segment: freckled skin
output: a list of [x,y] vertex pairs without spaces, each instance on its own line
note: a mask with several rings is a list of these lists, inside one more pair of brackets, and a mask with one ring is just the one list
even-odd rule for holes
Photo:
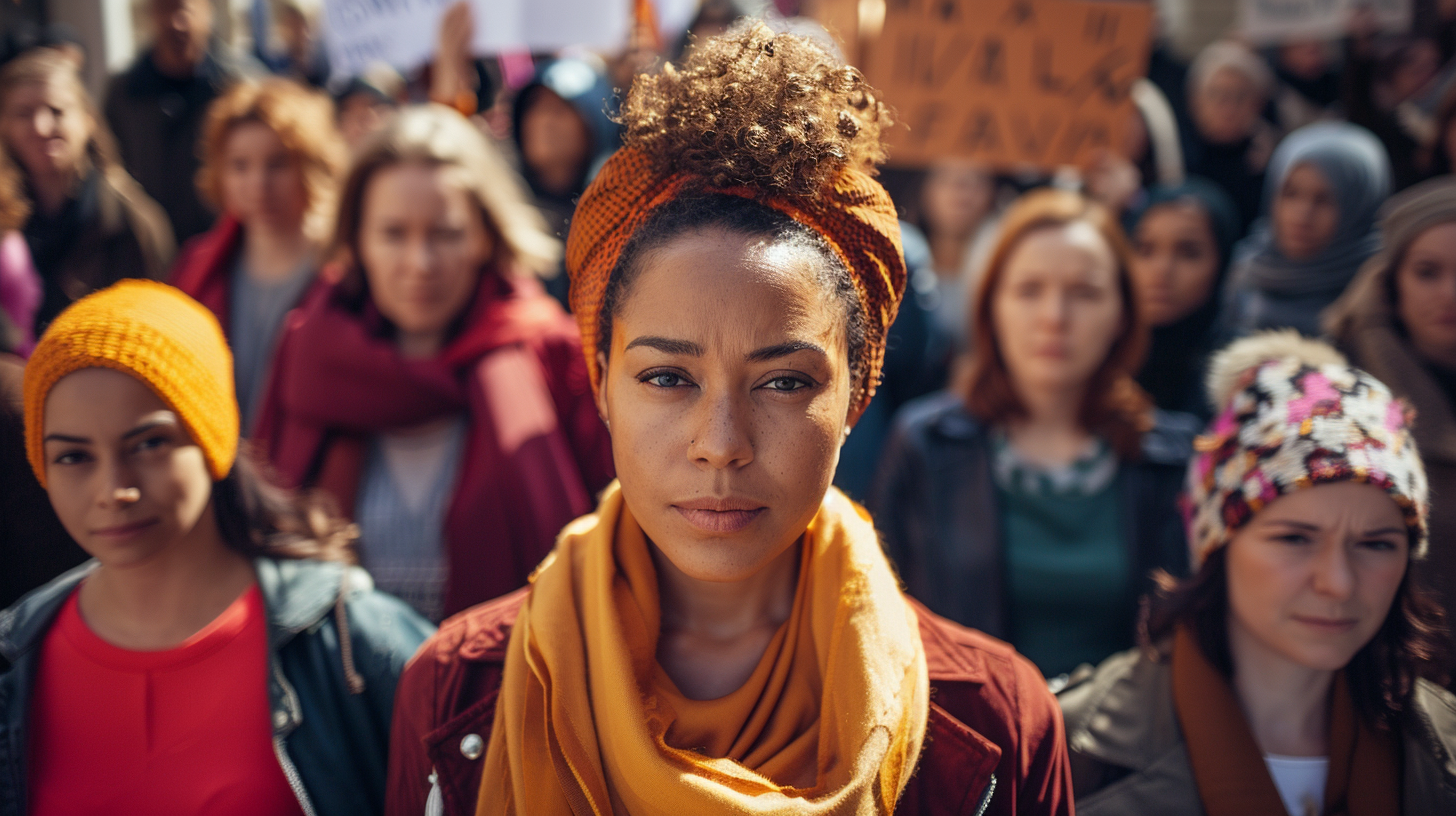
[[[626,503],[660,554],[687,578],[713,582],[745,581],[785,555],[807,528],[829,487],[850,418],[851,381],[844,310],[815,277],[817,258],[812,253],[714,229],[680,236],[646,257],[613,324],[609,358],[598,395],[599,408],[610,426],[617,471]],[[678,502],[731,497],[763,509],[745,528],[729,533],[708,532],[691,524],[677,507]],[[673,353],[633,342],[648,336],[695,344],[703,354]],[[790,343],[811,346],[768,360],[749,360],[751,352]]]

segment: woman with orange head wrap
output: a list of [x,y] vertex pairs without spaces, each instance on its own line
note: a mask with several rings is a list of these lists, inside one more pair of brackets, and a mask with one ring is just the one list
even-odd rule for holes
[[573,298],[600,410],[611,431],[618,478],[593,513],[570,524],[528,588],[448,620],[407,669],[396,701],[388,812],[419,814],[431,799],[447,814],[684,814],[1068,813],[1070,776],[1060,722],[1037,670],[1003,644],[940,619],[901,594],[867,515],[830,486],[840,445],[874,392],[886,334],[906,284],[894,207],[872,176],[886,114],[860,76],[810,41],[759,25],[700,44],[682,68],[638,79],[623,109],[628,145],[608,162],[579,204],[567,248]]

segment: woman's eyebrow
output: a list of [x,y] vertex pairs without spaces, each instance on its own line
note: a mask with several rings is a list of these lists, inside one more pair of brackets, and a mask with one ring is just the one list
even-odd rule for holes
[[699,344],[684,340],[679,340],[656,336],[643,336],[635,339],[628,343],[625,350],[630,350],[639,346],[651,348],[669,354],[699,357],[704,356],[704,348]]
[[177,423],[171,419],[160,418],[144,422],[123,434],[122,439],[125,440],[133,438],[160,427],[174,426]]
[[90,444],[91,440],[89,438],[72,436],[62,434],[52,433],[44,437],[43,442],[60,442],[70,444]]
[[827,356],[827,352],[821,347],[815,344],[803,341],[791,341],[777,344],[755,350],[746,355],[747,362],[762,362],[781,358],[802,351],[812,351]]

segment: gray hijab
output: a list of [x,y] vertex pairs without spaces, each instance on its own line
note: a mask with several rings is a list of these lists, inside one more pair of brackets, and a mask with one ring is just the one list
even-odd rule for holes
[[[1262,217],[1235,250],[1237,286],[1289,297],[1338,295],[1354,277],[1361,264],[1378,250],[1380,241],[1375,225],[1376,215],[1391,189],[1391,171],[1385,148],[1375,136],[1363,128],[1345,123],[1316,123],[1294,131],[1279,144],[1271,159],[1265,186]],[[1322,174],[1336,196],[1339,209],[1339,222],[1335,240],[1315,257],[1297,262],[1283,257],[1274,238],[1271,219],[1273,203],[1290,172],[1300,164],[1310,164]]]

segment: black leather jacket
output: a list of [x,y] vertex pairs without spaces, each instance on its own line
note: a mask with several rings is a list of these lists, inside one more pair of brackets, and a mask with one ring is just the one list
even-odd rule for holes
[[[941,616],[1005,640],[1011,631],[1004,576],[1004,548],[991,459],[990,428],[966,412],[959,396],[942,392],[908,403],[897,416],[894,430],[882,456],[880,470],[869,505],[885,547],[909,593]],[[1132,645],[1138,598],[1153,587],[1148,576],[1156,567],[1183,576],[1188,566],[1188,549],[1177,502],[1199,423],[1193,416],[1158,411],[1154,428],[1143,436],[1141,460],[1120,464],[1119,485],[1132,565],[1139,580],[1137,593],[1127,599],[1128,645]]]
[[[400,601],[375,590],[366,572],[333,562],[258,559],[254,567],[267,612],[270,650],[269,688],[275,750],[287,780],[308,816],[382,813],[391,716],[396,683],[403,666],[435,628]],[[96,565],[91,561],[39,588],[0,615],[0,654],[11,666],[0,678],[0,816],[28,816],[26,796],[29,710],[41,645],[55,618],[72,591]],[[345,623],[352,654],[340,650],[340,621]]]

